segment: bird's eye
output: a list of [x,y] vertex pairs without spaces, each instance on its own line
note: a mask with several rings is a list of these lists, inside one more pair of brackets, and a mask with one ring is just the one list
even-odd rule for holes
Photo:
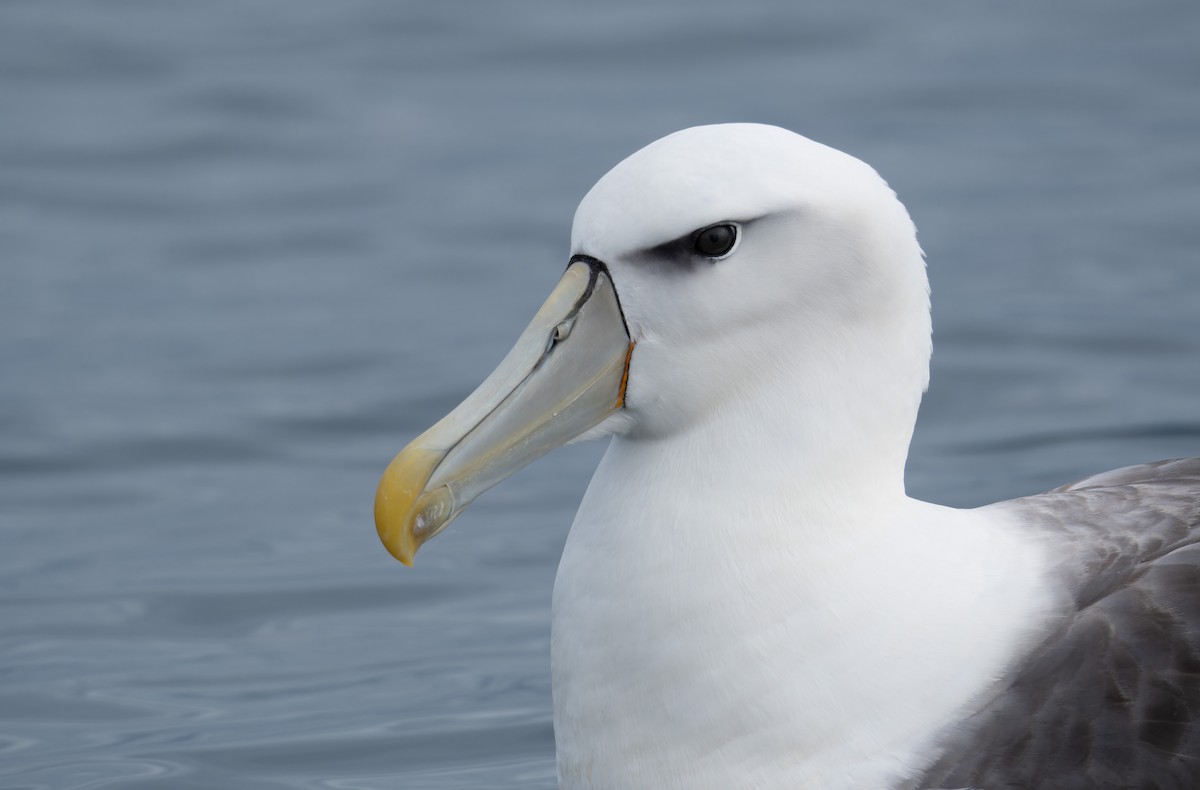
[[737,240],[737,226],[729,223],[720,223],[697,231],[693,239],[693,249],[696,254],[711,258],[718,258],[730,253]]

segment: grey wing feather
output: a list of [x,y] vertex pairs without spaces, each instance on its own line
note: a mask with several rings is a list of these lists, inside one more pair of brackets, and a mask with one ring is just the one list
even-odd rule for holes
[[1059,577],[1075,604],[1059,627],[1025,657],[977,712],[945,733],[938,760],[906,787],[939,788],[1093,790],[1100,788],[1150,788],[1192,790],[1200,787],[1200,457],[1136,466],[1097,475],[1043,494],[993,505],[1011,509],[1048,541],[1061,560]]

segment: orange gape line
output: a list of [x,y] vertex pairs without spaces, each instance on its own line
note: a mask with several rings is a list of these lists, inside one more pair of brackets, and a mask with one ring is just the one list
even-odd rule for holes
[[628,347],[624,364],[624,368],[620,385],[619,393],[615,408],[623,408],[625,400],[626,389],[628,381],[631,357],[637,341],[631,341]]

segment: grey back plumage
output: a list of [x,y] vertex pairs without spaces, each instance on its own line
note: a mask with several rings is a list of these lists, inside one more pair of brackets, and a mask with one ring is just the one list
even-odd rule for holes
[[1200,789],[1200,457],[1131,467],[1101,474],[1043,494],[990,506],[1008,509],[1047,542],[1059,562],[1056,571],[1070,606],[1045,639],[1020,660],[977,711],[941,735],[940,757],[906,788],[941,788],[1087,790],[1106,788]]

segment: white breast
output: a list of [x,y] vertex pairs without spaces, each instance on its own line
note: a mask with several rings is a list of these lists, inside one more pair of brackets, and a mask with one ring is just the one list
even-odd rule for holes
[[556,739],[562,788],[884,788],[928,762],[927,740],[942,727],[959,718],[1002,672],[1005,661],[1044,628],[1053,607],[1041,582],[1046,564],[1039,548],[1017,541],[1018,532],[978,511],[957,511],[906,499],[871,502],[867,493],[834,512],[823,512],[812,484],[785,491],[756,492],[753,478],[705,480],[708,464],[681,443],[615,440],[585,496],[567,544],[555,586],[552,647]]

